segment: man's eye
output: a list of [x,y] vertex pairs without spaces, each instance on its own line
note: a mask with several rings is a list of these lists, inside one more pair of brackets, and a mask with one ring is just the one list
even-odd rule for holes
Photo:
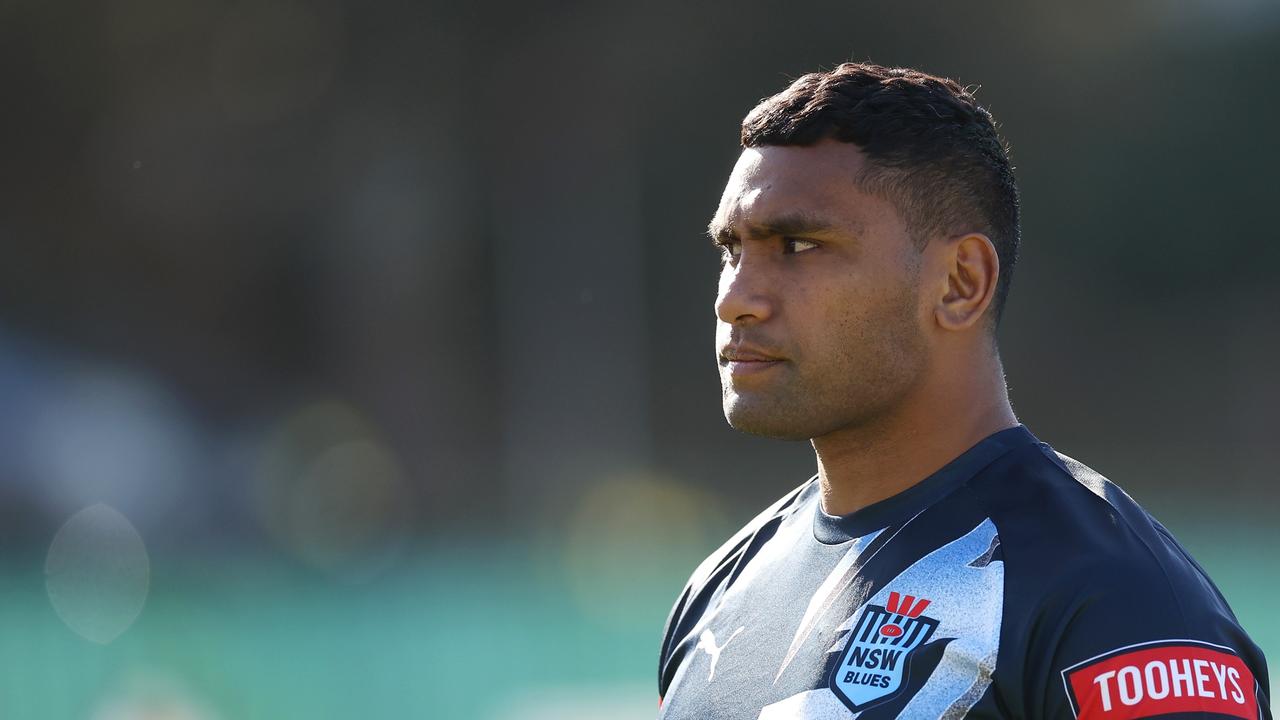
[[794,254],[804,252],[818,247],[817,243],[801,239],[791,238],[784,238],[784,254]]
[[740,253],[740,243],[736,241],[717,242],[723,260],[729,260],[736,259]]

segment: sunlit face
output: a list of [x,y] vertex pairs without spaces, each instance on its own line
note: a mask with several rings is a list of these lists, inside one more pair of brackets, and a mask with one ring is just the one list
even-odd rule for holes
[[732,427],[746,432],[787,439],[813,439],[844,428],[870,424],[892,412],[920,381],[928,362],[927,319],[930,315],[919,288],[920,255],[894,205],[858,189],[854,182],[866,159],[854,144],[826,141],[807,147],[766,147],[745,149],[733,171],[710,229],[724,256],[717,300],[717,345],[725,416]]

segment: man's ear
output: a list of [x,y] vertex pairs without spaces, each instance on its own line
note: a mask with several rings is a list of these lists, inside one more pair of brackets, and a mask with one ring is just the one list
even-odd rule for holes
[[979,232],[945,238],[937,246],[941,274],[940,293],[934,309],[935,318],[941,327],[950,330],[963,330],[980,323],[993,299],[1000,271],[998,254],[989,238]]

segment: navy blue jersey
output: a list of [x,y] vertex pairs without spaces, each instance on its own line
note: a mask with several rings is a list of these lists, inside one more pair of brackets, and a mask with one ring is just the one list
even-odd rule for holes
[[1098,719],[1219,717],[1270,720],[1266,662],[1204,571],[1157,521],[1105,477],[1037,440],[1022,424],[992,434],[917,485],[847,516],[829,516],[821,510],[817,477],[793,490],[750,522],[695,570],[668,618],[659,664],[660,719],[669,720],[956,718]]

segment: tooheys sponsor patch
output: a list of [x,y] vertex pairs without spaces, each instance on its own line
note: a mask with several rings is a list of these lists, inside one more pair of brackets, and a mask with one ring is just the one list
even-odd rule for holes
[[1062,670],[1064,685],[1076,716],[1082,720],[1123,720],[1145,718],[1172,713],[1204,712],[1255,720],[1259,718],[1253,676],[1245,664],[1230,648],[1189,640],[1169,640],[1123,647]]

